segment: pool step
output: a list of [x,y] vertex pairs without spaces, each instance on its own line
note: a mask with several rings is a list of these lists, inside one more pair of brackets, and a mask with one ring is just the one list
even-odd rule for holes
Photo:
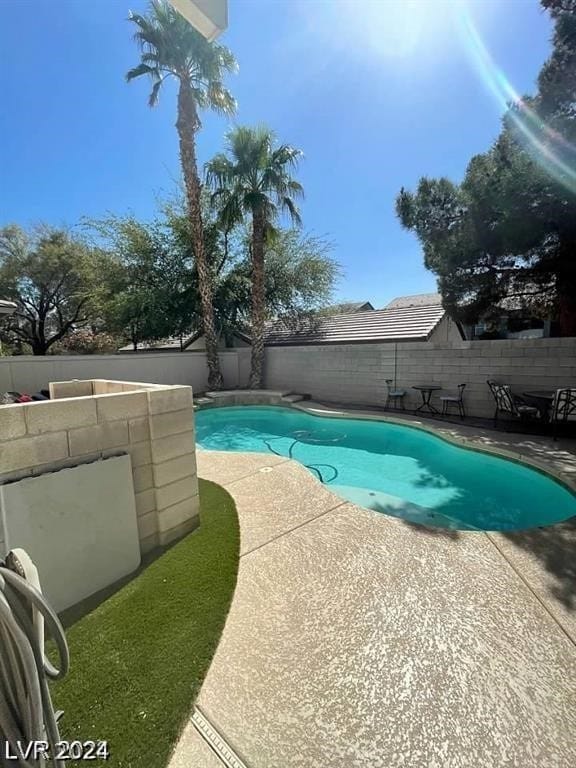
[[232,390],[210,391],[201,396],[194,398],[194,405],[195,409],[207,406],[242,405],[270,405],[291,404],[299,402],[303,400],[310,399],[310,395],[294,393],[288,390],[251,390],[247,389],[241,390]]
[[193,398],[193,403],[196,407],[213,403],[213,402],[212,398],[208,397],[197,397]]
[[291,403],[299,402],[305,399],[306,397],[307,396],[300,394],[292,393],[282,397],[282,401],[284,402]]

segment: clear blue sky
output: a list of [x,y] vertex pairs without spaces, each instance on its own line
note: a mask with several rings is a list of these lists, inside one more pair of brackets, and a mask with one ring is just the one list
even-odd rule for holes
[[[434,277],[424,269],[417,240],[401,229],[394,215],[394,199],[401,186],[413,187],[421,175],[446,175],[459,181],[471,155],[486,150],[498,133],[502,107],[489,87],[490,69],[480,70],[471,55],[471,40],[457,23],[448,0],[229,0],[229,29],[222,39],[236,55],[241,71],[228,82],[239,103],[237,123],[267,122],[285,140],[305,151],[300,177],[307,193],[302,208],[305,229],[330,236],[345,274],[338,291],[340,299],[366,300],[382,307],[392,296],[435,290]],[[144,219],[153,216],[158,195],[173,192],[179,176],[173,90],[166,92],[155,110],[147,108],[148,83],[124,83],[124,72],[139,59],[126,18],[128,9],[141,10],[146,4],[138,0],[6,0],[2,5],[0,31],[2,107],[0,117],[0,223],[74,225],[84,216],[131,212]],[[548,55],[551,24],[536,0],[471,0],[470,7],[476,30],[494,62],[518,92],[532,92],[539,68]],[[227,122],[206,115],[198,149],[201,163],[220,150]]]

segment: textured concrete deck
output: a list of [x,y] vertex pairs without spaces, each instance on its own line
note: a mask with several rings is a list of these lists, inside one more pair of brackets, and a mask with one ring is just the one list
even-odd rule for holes
[[[241,554],[238,584],[224,633],[196,705],[249,768],[433,768],[501,768],[573,768],[576,764],[576,591],[573,560],[576,532],[571,523],[521,534],[500,535],[421,528],[353,505],[335,496],[300,465],[273,455],[198,452],[198,474],[224,485],[236,500],[241,526]],[[171,767],[214,768],[221,764],[189,723],[175,752]],[[558,471],[569,473],[575,457],[568,452],[565,458],[549,444],[532,446],[540,461],[556,460]],[[501,449],[525,455],[531,446],[518,447],[515,435],[477,435],[470,438],[502,441]]]

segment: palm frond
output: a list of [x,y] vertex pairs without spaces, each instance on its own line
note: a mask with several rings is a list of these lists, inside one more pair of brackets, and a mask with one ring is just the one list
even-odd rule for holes
[[281,198],[280,203],[281,208],[288,213],[289,216],[294,225],[299,226],[302,224],[300,213],[291,197],[286,196]]
[[162,77],[155,82],[154,83],[152,89],[150,93],[148,101],[148,105],[152,108],[156,106],[158,102],[160,89],[166,77]]
[[289,145],[282,145],[273,152],[273,164],[277,164],[283,166],[295,167],[303,156],[303,153],[299,150]]
[[277,146],[275,134],[266,126],[260,125],[255,127],[237,126],[226,134],[227,154],[217,154],[205,167],[206,184],[213,190],[212,201],[217,208],[234,206],[235,218],[240,210],[248,215],[261,214],[271,227],[281,212],[286,212],[295,225],[300,223],[300,216],[294,200],[303,196],[303,189],[300,183],[293,178],[290,172],[302,155],[300,151],[288,145]]
[[264,229],[264,236],[266,244],[268,247],[272,246],[277,239],[279,235],[279,231],[271,222],[266,222]]
[[212,160],[205,164],[205,177],[207,185],[216,191],[228,188],[234,175],[234,170],[233,165],[229,159],[222,152],[213,157]]
[[153,78],[160,77],[159,72],[156,68],[152,67],[147,64],[142,63],[131,69],[126,73],[125,77],[128,82],[132,80],[141,76],[147,75]]
[[151,75],[155,82],[149,101],[152,106],[157,102],[159,87],[156,83],[163,76],[173,75],[190,88],[198,108],[208,108],[223,114],[232,114],[235,109],[235,101],[223,84],[224,74],[236,71],[237,65],[231,52],[223,46],[209,42],[179,13],[165,0],[152,0],[147,15],[130,12],[128,19],[135,27],[134,38],[141,52],[140,65],[130,70],[126,79],[131,80],[143,74]]
[[236,101],[228,89],[226,89],[220,81],[214,81],[209,83],[206,93],[206,97],[207,105],[214,111],[223,115],[233,115],[236,111],[237,105]]
[[287,183],[287,189],[289,193],[292,197],[300,198],[304,198],[304,190],[301,184],[294,179],[290,179]]

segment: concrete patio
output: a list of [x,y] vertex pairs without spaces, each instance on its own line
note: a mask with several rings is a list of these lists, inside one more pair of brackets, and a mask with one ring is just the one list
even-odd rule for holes
[[[198,475],[224,485],[236,501],[241,527],[241,555],[238,583],[226,627],[194,712],[173,755],[171,767],[219,768],[223,765],[253,768],[397,768],[446,768],[518,766],[525,768],[572,768],[576,763],[576,590],[572,553],[576,544],[575,519],[553,527],[503,535],[423,528],[346,503],[295,462],[272,455],[198,451]],[[554,446],[550,440],[492,433],[482,434],[460,425],[446,425],[452,439],[474,441],[551,468],[568,483],[575,478],[576,458],[568,446]]]

